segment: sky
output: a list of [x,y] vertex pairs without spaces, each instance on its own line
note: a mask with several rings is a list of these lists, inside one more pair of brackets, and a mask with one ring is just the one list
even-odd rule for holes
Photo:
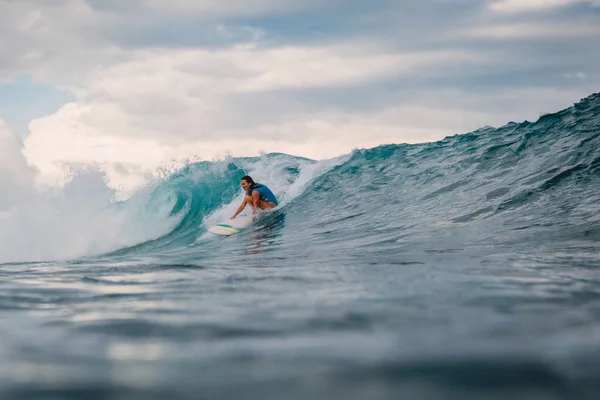
[[0,161],[0,171],[12,171],[11,188],[18,188],[20,179],[48,186],[63,183],[71,165],[92,164],[105,171],[112,186],[133,189],[155,174],[158,168],[188,159],[214,160],[229,156],[251,156],[275,151],[319,160],[382,144],[427,142],[489,126],[501,126],[511,121],[536,120],[541,114],[559,111],[600,89],[600,0],[302,0],[241,0],[229,2],[206,0],[0,0],[0,152],[11,155]]

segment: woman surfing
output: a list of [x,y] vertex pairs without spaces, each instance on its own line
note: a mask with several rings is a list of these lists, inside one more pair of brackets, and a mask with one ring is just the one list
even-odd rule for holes
[[240,206],[233,216],[229,219],[235,219],[238,214],[242,212],[247,205],[252,206],[254,216],[259,208],[262,210],[275,208],[278,204],[278,200],[271,190],[265,185],[259,183],[255,183],[253,179],[247,175],[241,179],[241,185],[246,194]]

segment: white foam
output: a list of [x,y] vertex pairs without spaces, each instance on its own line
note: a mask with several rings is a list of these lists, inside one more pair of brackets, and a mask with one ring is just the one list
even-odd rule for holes
[[0,262],[19,261],[43,261],[53,259],[63,259],[98,254],[129,246],[158,237],[168,232],[177,221],[167,216],[173,205],[173,200],[166,198],[162,206],[150,213],[145,212],[149,189],[139,192],[126,202],[118,204],[114,202],[115,191],[107,187],[103,173],[93,171],[82,171],[63,187],[32,194],[2,214],[0,228]]
[[22,143],[19,137],[13,132],[9,128],[1,119],[0,122],[0,213],[0,218],[11,208],[16,205],[34,191],[34,170],[29,167],[25,158],[22,152]]

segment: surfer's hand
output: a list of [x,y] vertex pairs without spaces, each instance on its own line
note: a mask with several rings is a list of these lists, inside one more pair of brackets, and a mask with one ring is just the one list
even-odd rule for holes
[[232,220],[236,218],[237,217],[234,215],[229,218]]

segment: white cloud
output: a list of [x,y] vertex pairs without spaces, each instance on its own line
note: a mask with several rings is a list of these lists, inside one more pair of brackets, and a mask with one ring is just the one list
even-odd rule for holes
[[564,78],[571,79],[577,79],[582,80],[586,79],[587,75],[586,73],[579,71],[575,71],[577,72],[572,72],[564,73],[563,76]]
[[[222,22],[226,19],[256,16],[264,14],[275,15],[318,9],[327,6],[322,1],[312,0],[293,2],[282,0],[254,0],[250,2],[237,2],[172,0],[168,2],[160,0],[131,0],[118,2],[103,0],[61,0],[49,1],[22,0],[18,1],[0,1],[0,81],[12,79],[15,75],[28,74],[41,81],[63,84],[75,84],[80,82],[89,70],[129,60],[131,52],[122,42],[132,37],[144,38],[145,34],[151,34],[163,23],[175,27],[180,20],[197,26],[205,34],[212,32],[237,38],[241,31],[246,31],[249,40],[257,40],[265,36],[259,28],[228,26]],[[151,46],[155,45],[150,41],[144,45]],[[191,31],[189,35],[199,34]]]
[[600,26],[586,21],[576,22],[537,22],[494,24],[473,27],[462,30],[457,33],[458,36],[503,40],[508,39],[539,39],[548,41],[559,38],[595,37],[600,35]]
[[535,11],[542,10],[546,10],[573,5],[579,3],[588,3],[594,5],[600,4],[597,0],[498,0],[490,3],[489,8],[494,11],[506,13],[514,13]]
[[49,2],[25,1],[4,1],[0,2],[0,68],[0,78],[5,80],[17,75],[29,74],[40,80],[51,82],[75,82],[83,77],[88,68],[127,57],[125,53],[106,42],[101,34],[102,30],[109,28],[115,19],[111,16],[95,12],[80,0],[65,0]]
[[186,97],[209,97],[232,92],[256,92],[285,89],[342,86],[377,81],[396,75],[415,72],[448,60],[455,62],[474,62],[483,57],[468,52],[447,50],[405,53],[389,52],[357,43],[349,44],[344,43],[325,46],[265,48],[243,45],[217,51],[199,50],[152,50],[135,52],[136,59],[93,71],[87,81],[84,89],[78,92],[81,97],[99,99],[110,99],[137,98],[142,94],[147,96],[157,92],[162,96],[169,92],[186,93]]
[[[166,2],[162,0],[129,0],[125,7],[120,4],[115,7],[121,12],[128,9],[137,10],[141,9],[146,10],[164,15],[172,14],[195,15],[203,17],[228,17],[249,16],[267,13],[272,14],[276,14],[296,12],[308,9],[325,7],[323,2],[315,0],[307,0],[300,2],[291,2],[287,0],[269,0],[235,1],[227,2],[211,0],[197,0],[191,1],[183,0]],[[95,1],[100,5],[101,0]]]
[[241,54],[236,63],[241,67],[247,68],[253,75],[241,83],[236,89],[244,91],[257,91],[290,88],[309,88],[313,86],[335,86],[360,83],[384,79],[394,75],[413,72],[421,67],[425,67],[449,60],[463,60],[475,57],[465,52],[453,51],[438,51],[406,53],[393,53],[377,52],[364,48],[359,44],[355,44],[336,47],[296,48],[291,47],[269,50],[262,52]]

